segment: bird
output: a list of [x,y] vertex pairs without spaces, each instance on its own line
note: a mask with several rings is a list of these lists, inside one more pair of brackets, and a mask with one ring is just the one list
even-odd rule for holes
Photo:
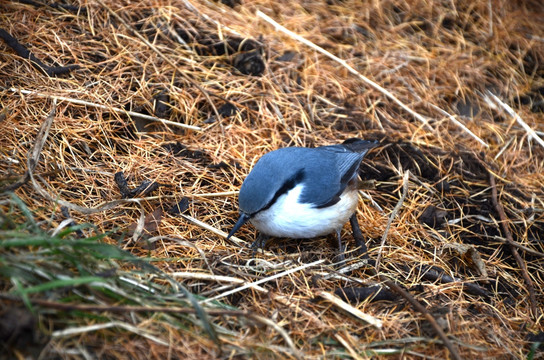
[[[313,148],[301,147],[291,147],[281,148],[267,153],[260,158],[243,182],[238,195],[239,218],[227,236],[227,240],[235,234],[248,221],[264,236],[255,240],[251,246],[254,250],[265,245],[270,236],[274,237],[298,239],[319,237],[336,232],[340,254],[343,259],[343,250],[340,232],[344,225],[355,213],[358,202],[358,169],[367,152],[378,145],[378,141],[369,141],[356,138],[351,138],[340,144],[321,146]],[[367,251],[363,241],[362,246]]]

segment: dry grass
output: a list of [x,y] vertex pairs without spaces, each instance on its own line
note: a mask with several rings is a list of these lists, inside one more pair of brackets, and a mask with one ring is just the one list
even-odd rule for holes
[[[448,353],[421,316],[404,301],[351,301],[352,306],[384,323],[380,330],[316,295],[323,292],[381,282],[360,267],[343,276],[333,264],[334,248],[326,237],[287,245],[276,243],[253,259],[251,252],[182,216],[155,212],[155,227],[149,213],[167,209],[186,196],[189,200],[187,215],[217,230],[228,231],[237,218],[236,192],[255,161],[266,152],[285,146],[314,146],[337,143],[351,137],[380,140],[382,146],[370,154],[361,169],[363,179],[377,179],[377,188],[365,192],[374,202],[362,200],[357,213],[373,260],[381,253],[380,274],[396,279],[440,321],[463,358],[524,358],[533,354],[527,337],[543,330],[544,148],[487,93],[491,91],[543,138],[544,40],[544,8],[539,1],[437,1],[419,0],[363,1],[242,1],[233,8],[211,1],[160,0],[141,2],[103,0],[73,4],[85,6],[86,13],[9,2],[0,4],[0,25],[47,65],[80,65],[68,74],[50,78],[0,42],[0,87],[1,123],[0,186],[14,184],[27,170],[27,156],[57,96],[55,115],[31,181],[15,190],[43,230],[55,229],[64,219],[59,205],[67,206],[76,224],[91,223],[98,233],[109,233],[103,240],[151,262],[163,275],[141,272],[134,276],[163,290],[142,302],[111,298],[78,298],[80,302],[104,305],[181,306],[168,276],[180,282],[202,302],[221,343],[222,353],[194,314],[92,311],[64,314],[63,310],[36,305],[40,332],[52,336],[41,356],[70,359],[92,354],[102,358],[278,358],[299,356],[304,358],[367,357],[446,358]],[[267,69],[259,76],[245,75],[232,66],[240,52],[221,53],[226,40],[239,47],[242,38],[261,45]],[[504,206],[514,241],[531,251],[519,250],[534,289],[536,303],[531,304],[528,286],[506,240],[492,197],[488,170],[496,177],[499,202]],[[122,198],[113,176],[122,170],[133,188],[148,180],[166,185],[138,200],[111,202]],[[260,10],[288,29],[348,63],[360,76],[275,28],[256,13]],[[379,246],[391,213],[400,198],[405,170],[410,170],[408,193],[387,234],[384,247]],[[449,283],[428,280],[418,269],[420,265],[437,266],[460,281]],[[482,276],[471,259],[450,249],[459,244],[471,245],[482,258],[488,276]],[[421,223],[420,216],[431,205],[446,211],[447,222],[433,227]],[[360,77],[381,85],[414,112],[428,120],[426,125]],[[75,303],[65,290],[34,293],[35,299]],[[113,107],[200,128],[195,130],[123,113]],[[16,218],[20,212],[4,194],[0,199],[2,213]],[[3,275],[0,285],[4,294],[20,291],[13,277]],[[213,302],[205,302],[232,289],[286,272]],[[474,283],[490,292],[489,298],[468,293],[464,283]],[[256,237],[254,229],[248,226],[237,235],[248,244]],[[162,92],[168,110],[159,110],[155,101]],[[92,331],[84,326],[108,323],[118,324]],[[236,114],[225,114],[226,99],[236,107]],[[82,328],[76,335],[63,335],[59,330]],[[132,258],[119,267],[131,275]],[[213,313],[217,308],[237,312],[221,316]],[[89,283],[68,288],[83,293]],[[354,253],[348,256],[352,265],[359,263]],[[447,113],[473,133],[463,130]],[[352,239],[346,225],[344,239]],[[2,307],[14,306],[11,298]],[[187,147],[173,149],[173,142]]]

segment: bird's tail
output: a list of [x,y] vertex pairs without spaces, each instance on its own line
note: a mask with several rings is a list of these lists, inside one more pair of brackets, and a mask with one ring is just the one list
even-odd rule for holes
[[351,138],[346,140],[341,144],[351,151],[359,153],[365,153],[369,150],[377,146],[378,146],[379,142],[377,141],[372,141],[364,140],[357,138]]

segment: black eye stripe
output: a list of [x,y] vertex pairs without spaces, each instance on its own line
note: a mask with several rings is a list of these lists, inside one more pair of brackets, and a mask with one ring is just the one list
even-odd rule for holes
[[271,200],[267,204],[267,205],[255,213],[251,214],[251,216],[255,215],[258,212],[266,210],[272,206],[276,202],[279,197],[295,187],[298,184],[303,181],[305,175],[304,170],[300,169],[294,176],[289,179],[278,189]]

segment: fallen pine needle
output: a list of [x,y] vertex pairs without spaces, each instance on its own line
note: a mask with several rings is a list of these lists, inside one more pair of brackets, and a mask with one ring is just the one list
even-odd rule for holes
[[388,235],[389,230],[394,219],[402,206],[407,195],[408,189],[408,182],[410,174],[410,170],[406,170],[406,171],[403,177],[403,191],[401,196],[397,204],[393,210],[389,218],[384,232],[381,239],[381,243],[379,249],[376,261],[376,272],[379,272],[380,263],[382,251],[383,248]]
[[487,148],[490,146],[479,137],[475,134],[463,124],[452,115],[447,112],[439,107],[433,104],[429,105],[438,111],[445,116],[446,116],[456,125],[466,132],[477,141],[481,144]]
[[487,90],[487,95],[497,104],[511,116],[524,128],[528,135],[528,141],[534,139],[544,148],[544,140],[538,136],[538,134],[507,104],[502,101],[495,95],[491,92]]
[[358,309],[343,301],[337,297],[327,292],[319,291],[317,295],[328,301],[332,303],[336,306],[348,312],[354,316],[370,324],[379,329],[383,327],[383,322],[380,320],[370,315],[364,313]]
[[113,327],[118,327],[148,339],[156,343],[164,346],[168,346],[168,341],[162,340],[142,329],[119,321],[112,321],[112,322],[100,324],[96,324],[88,326],[77,327],[54,331],[51,336],[57,338],[61,337],[65,337],[83,333],[105,329]]
[[202,301],[202,303],[205,303],[219,299],[247,289],[255,285],[258,285],[275,279],[280,278],[299,271],[321,264],[325,262],[325,259],[321,259],[313,262],[296,267],[274,275],[267,277],[251,283],[248,283],[242,286],[218,295],[212,298]]
[[406,105],[390,92],[378,84],[361,74],[351,66],[344,60],[336,56],[317,45],[297,34],[287,29],[265,14],[259,10],[255,14],[274,26],[278,30],[306,45],[326,56],[339,63],[351,73],[359,77],[364,82],[383,94],[417,119],[425,125],[429,131],[435,131],[428,123],[427,119]]
[[[202,228],[211,232],[224,238],[225,238],[229,235],[227,233],[203,222],[195,218],[188,215],[182,214],[181,213],[181,217],[182,217],[188,221]],[[239,238],[234,236],[233,236],[228,240],[231,240],[239,246],[244,247],[246,247],[246,242]]]
[[69,103],[91,107],[122,114],[128,115],[132,117],[139,118],[150,121],[159,122],[163,124],[197,131],[202,131],[201,127],[190,125],[159,118],[152,116],[131,111],[126,110],[112,106],[108,106],[83,100],[70,98],[62,96],[50,95],[32,91],[23,89],[9,88],[10,92],[18,93],[52,99],[58,101],[64,101]]
[[356,360],[362,360],[362,359],[353,348],[347,341],[347,340],[343,338],[340,334],[335,334],[335,338],[346,348],[351,356]]

